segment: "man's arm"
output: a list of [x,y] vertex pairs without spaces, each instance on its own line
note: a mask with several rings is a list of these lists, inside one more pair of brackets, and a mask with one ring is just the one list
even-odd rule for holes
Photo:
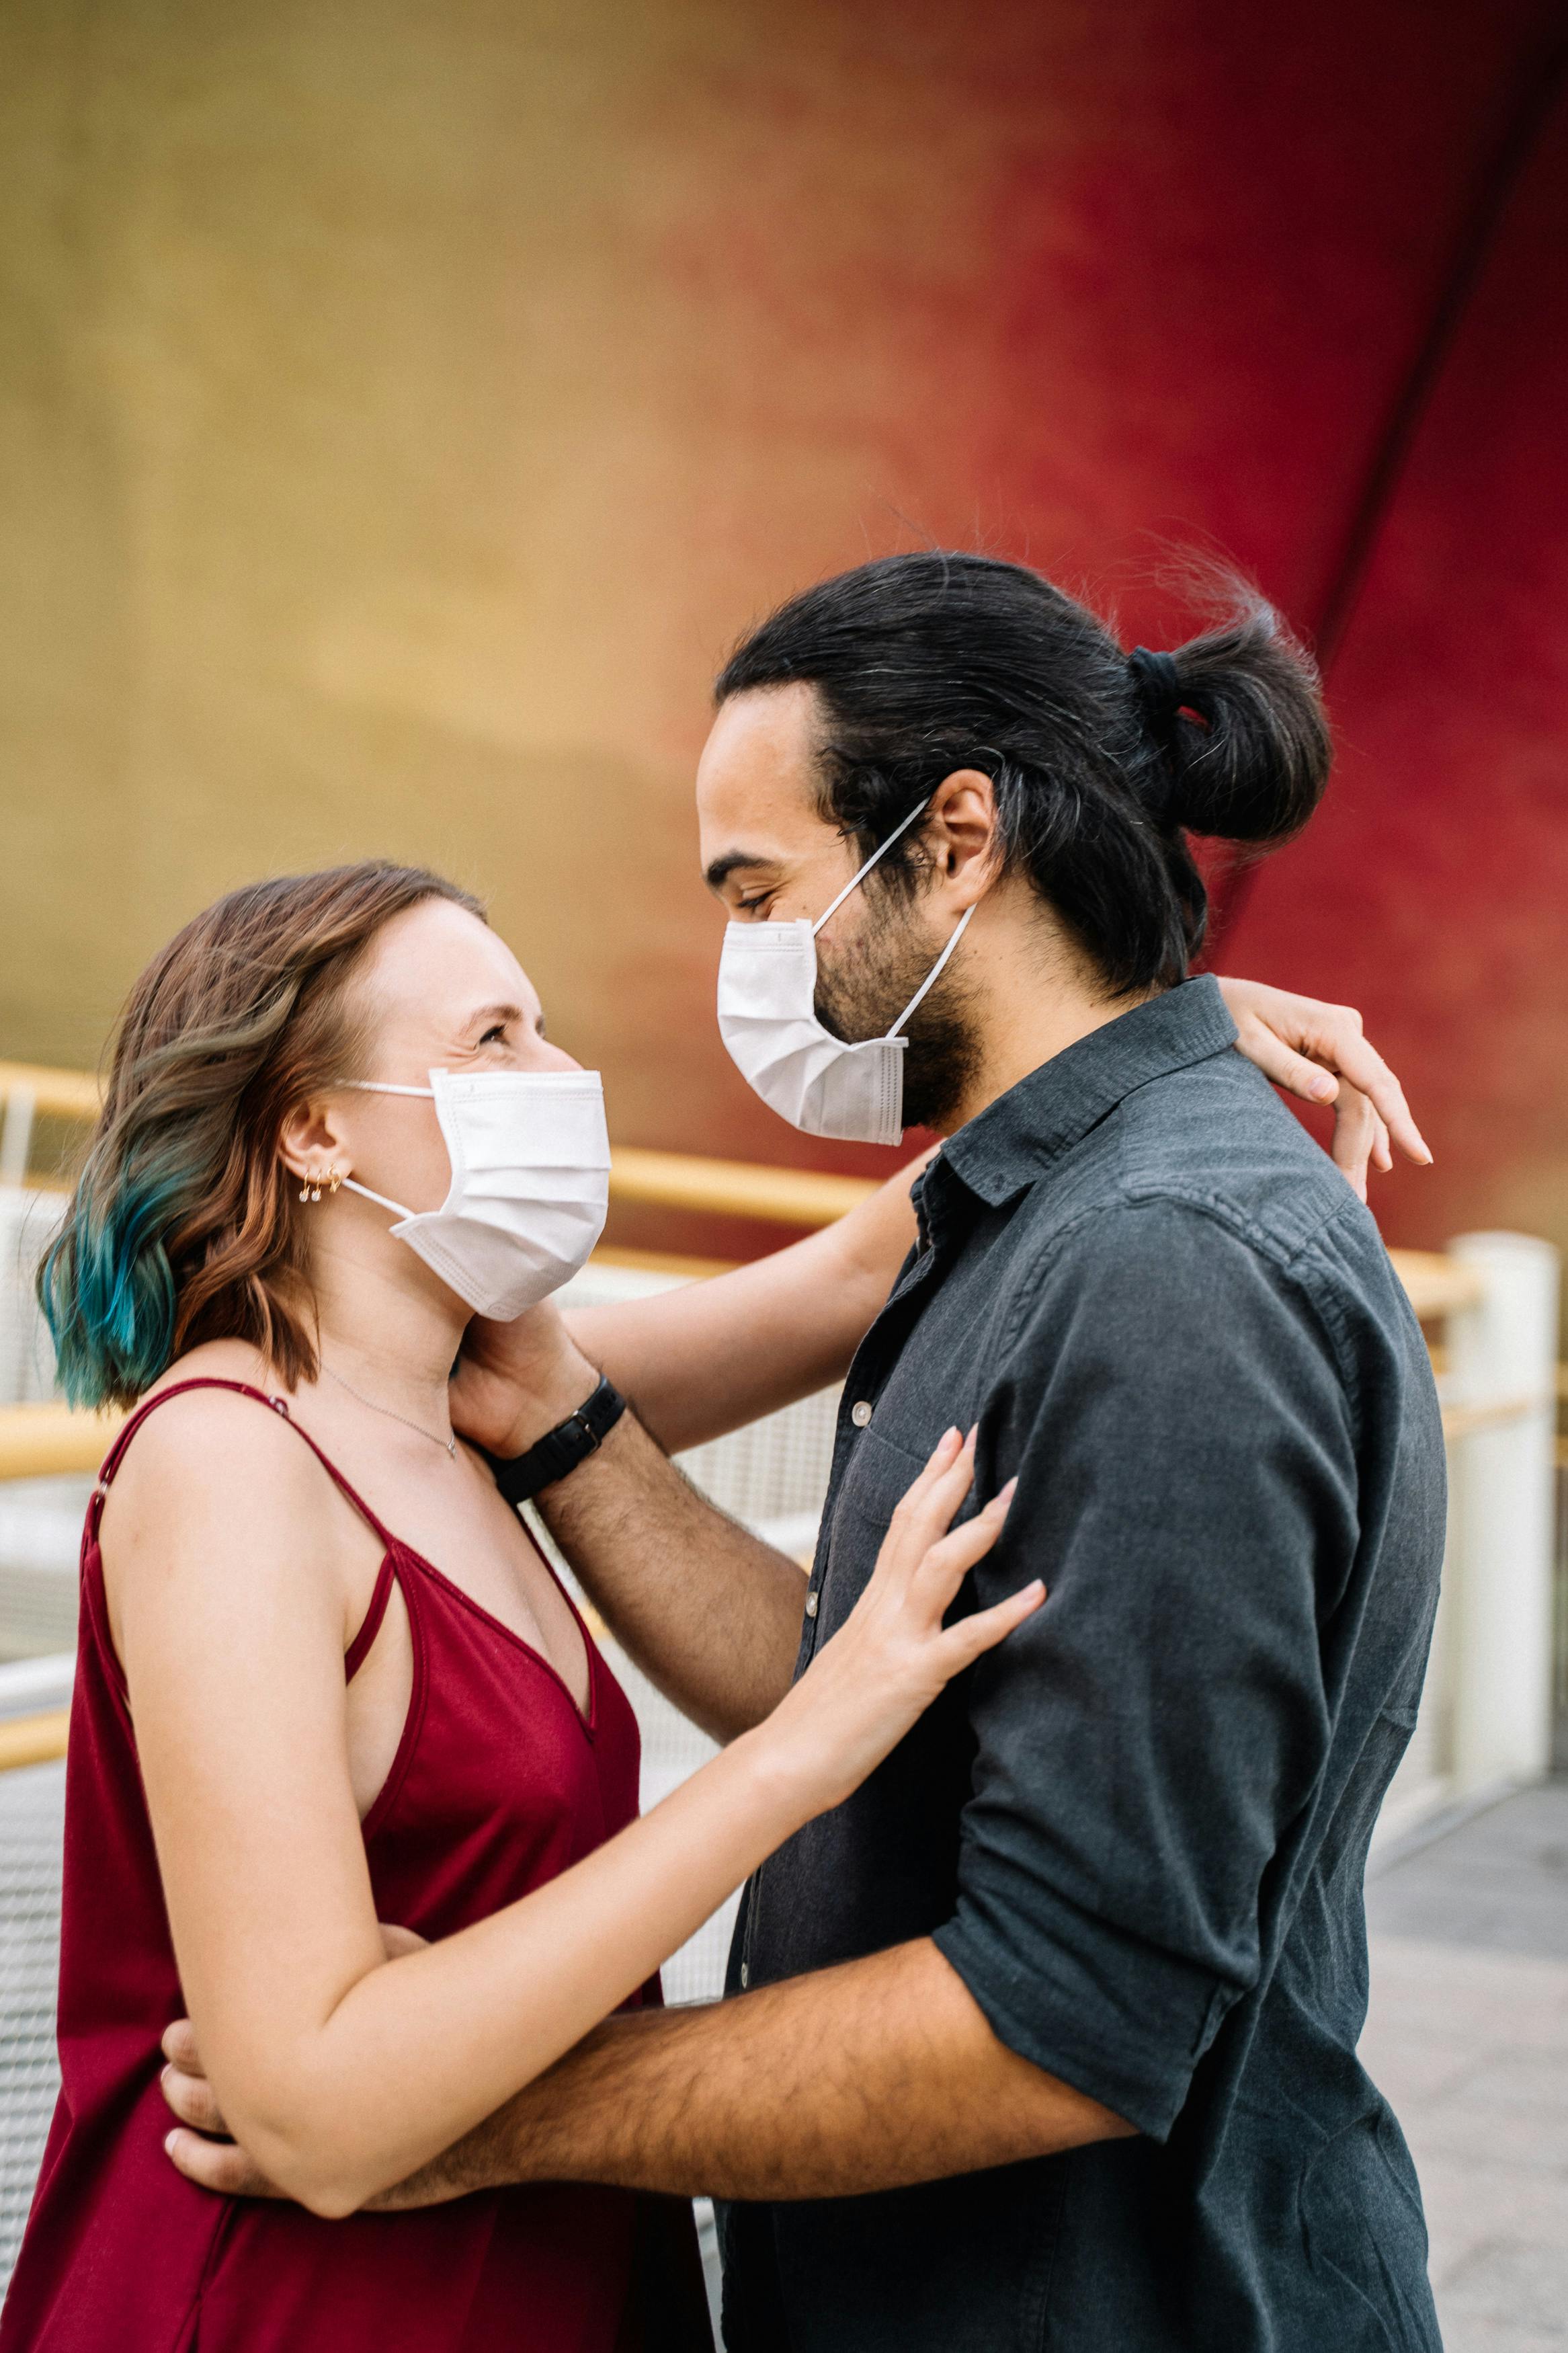
[[[382,2208],[429,2204],[487,2187],[522,2181],[587,2180],[671,2193],[771,2200],[857,2194],[966,2172],[1132,2133],[1113,2113],[1015,2054],[994,2035],[972,1997],[930,1941],[924,1940],[709,2007],[616,2017],[605,2022],[551,2071],[408,2182],[375,2201]],[[184,2130],[172,2137],[169,2154],[188,2177],[228,2195],[264,2195],[268,2187],[241,2150]],[[171,2107],[202,2133],[224,2128],[199,2077],[175,2073],[165,2083]]]
[[[681,1712],[722,1742],[754,1725],[775,1706],[789,1686],[798,1649],[806,1584],[800,1566],[753,1536],[701,1496],[672,1464],[631,1409],[622,1416],[593,1455],[536,1497],[537,1509],[603,1618],[627,1653]],[[515,1458],[577,1409],[594,1389],[599,1372],[575,1347],[559,1314],[546,1306],[506,1325],[479,1322],[471,1327],[451,1396],[455,1428],[496,1455]]]
[[[775,1707],[790,1687],[799,1644],[807,1581],[800,1567],[734,1523],[696,1492],[628,1411],[593,1456],[536,1500],[548,1528],[623,1649],[685,1715],[722,1743],[756,1725]],[[576,1373],[559,1371],[562,1418],[582,1400],[595,1376],[578,1358]]]

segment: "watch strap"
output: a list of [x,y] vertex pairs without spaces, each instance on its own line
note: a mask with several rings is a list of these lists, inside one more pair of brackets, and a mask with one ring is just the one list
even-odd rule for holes
[[500,1493],[514,1506],[531,1499],[543,1489],[562,1480],[595,1451],[626,1410],[626,1400],[605,1377],[602,1377],[588,1399],[523,1453],[510,1459],[486,1454]]

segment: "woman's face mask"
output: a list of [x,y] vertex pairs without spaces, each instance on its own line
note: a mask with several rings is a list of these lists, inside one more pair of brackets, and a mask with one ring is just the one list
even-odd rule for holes
[[433,1099],[451,1165],[451,1187],[439,1210],[416,1213],[348,1177],[343,1187],[395,1212],[399,1221],[391,1228],[477,1314],[509,1321],[556,1291],[582,1268],[600,1237],[605,1220],[610,1159],[600,1074],[580,1071],[452,1072],[432,1068],[427,1088],[356,1082],[359,1091]]
[[727,925],[718,982],[718,1022],[728,1052],[756,1093],[790,1124],[810,1134],[895,1145],[903,1133],[903,1060],[908,1041],[900,1032],[946,966],[974,911],[967,908],[926,978],[886,1035],[858,1043],[847,1043],[828,1030],[816,1017],[816,934],[928,805],[922,801],[874,852],[816,923],[806,920],[756,923],[732,921]]

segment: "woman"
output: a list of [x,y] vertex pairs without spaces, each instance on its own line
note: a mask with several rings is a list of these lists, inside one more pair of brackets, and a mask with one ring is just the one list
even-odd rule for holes
[[[952,1671],[1037,1605],[1037,1588],[942,1635],[941,1612],[998,1526],[1005,1495],[949,1537],[940,1536],[969,1482],[966,1453],[952,1432],[916,1490],[864,1609],[780,1707],[637,1827],[635,1727],[577,1618],[447,1419],[447,1375],[472,1309],[514,1314],[581,1262],[602,1216],[603,1162],[591,1082],[543,1039],[532,989],[464,896],[429,876],[373,866],[240,892],[190,925],[138,985],[121,1039],[103,1122],[46,1285],[66,1378],[79,1397],[146,1400],[110,1457],[89,1515],[69,1795],[60,2021],[65,2088],[0,2347],[462,2346],[639,2343],[633,2201],[594,2189],[506,2193],[326,2228],[460,2134],[637,1989],[768,1848],[868,1771]],[[827,1237],[710,1291],[743,1317],[771,1297],[786,1389],[826,1377],[902,1249],[908,1208],[890,1189],[831,1243],[847,1274],[846,1332],[811,1338],[799,1300],[816,1291]],[[224,2113],[298,2207],[225,2206],[181,2181],[163,2158],[157,2042],[188,2000]],[[533,1142],[506,1149],[508,1073],[524,1079]],[[377,1915],[439,1942],[387,1965]]]
[[[618,2005],[657,1999],[655,1971],[767,1852],[868,1772],[951,1675],[1039,1604],[1037,1585],[944,1632],[942,1616],[1002,1521],[1005,1494],[944,1535],[970,1482],[970,1451],[953,1431],[911,1491],[868,1606],[783,1705],[640,1822],[635,1720],[571,1604],[447,1416],[447,1377],[475,1305],[512,1314],[585,1258],[602,1221],[606,1156],[596,1081],[546,1041],[532,987],[467,896],[424,872],[371,865],[241,890],[195,919],[147,970],[130,1001],[96,1140],[43,1283],[67,1388],[79,1399],[142,1402],[105,1463],[84,1536],[82,1630],[68,1769],[60,2015],[62,2094],[0,2334],[5,2353],[263,2348],[613,2348],[652,2342],[632,2296],[636,2201],[593,2189],[508,2193],[331,2227],[468,2128]],[[164,2158],[158,2038],[187,2002],[228,2117],[297,2206],[226,2207],[184,2182]],[[389,1960],[378,1918],[436,1941]],[[385,1204],[443,1203],[461,1191],[465,1208],[388,1219]]]

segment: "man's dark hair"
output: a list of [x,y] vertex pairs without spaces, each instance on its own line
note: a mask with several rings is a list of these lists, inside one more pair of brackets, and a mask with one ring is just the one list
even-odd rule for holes
[[[1265,601],[1239,582],[1229,582],[1225,617],[1171,655],[1127,654],[1090,612],[1030,568],[977,555],[933,552],[889,556],[836,576],[790,599],[741,643],[718,677],[715,697],[800,681],[816,689],[824,719],[819,754],[823,813],[868,856],[916,804],[956,769],[981,769],[994,782],[1006,868],[1020,869],[1068,924],[1117,994],[1180,982],[1204,939],[1207,894],[1184,837],[1185,831],[1268,847],[1282,842],[1307,822],[1325,786],[1331,752],[1313,665]],[[911,892],[921,863],[916,825],[877,870],[891,890]]]

